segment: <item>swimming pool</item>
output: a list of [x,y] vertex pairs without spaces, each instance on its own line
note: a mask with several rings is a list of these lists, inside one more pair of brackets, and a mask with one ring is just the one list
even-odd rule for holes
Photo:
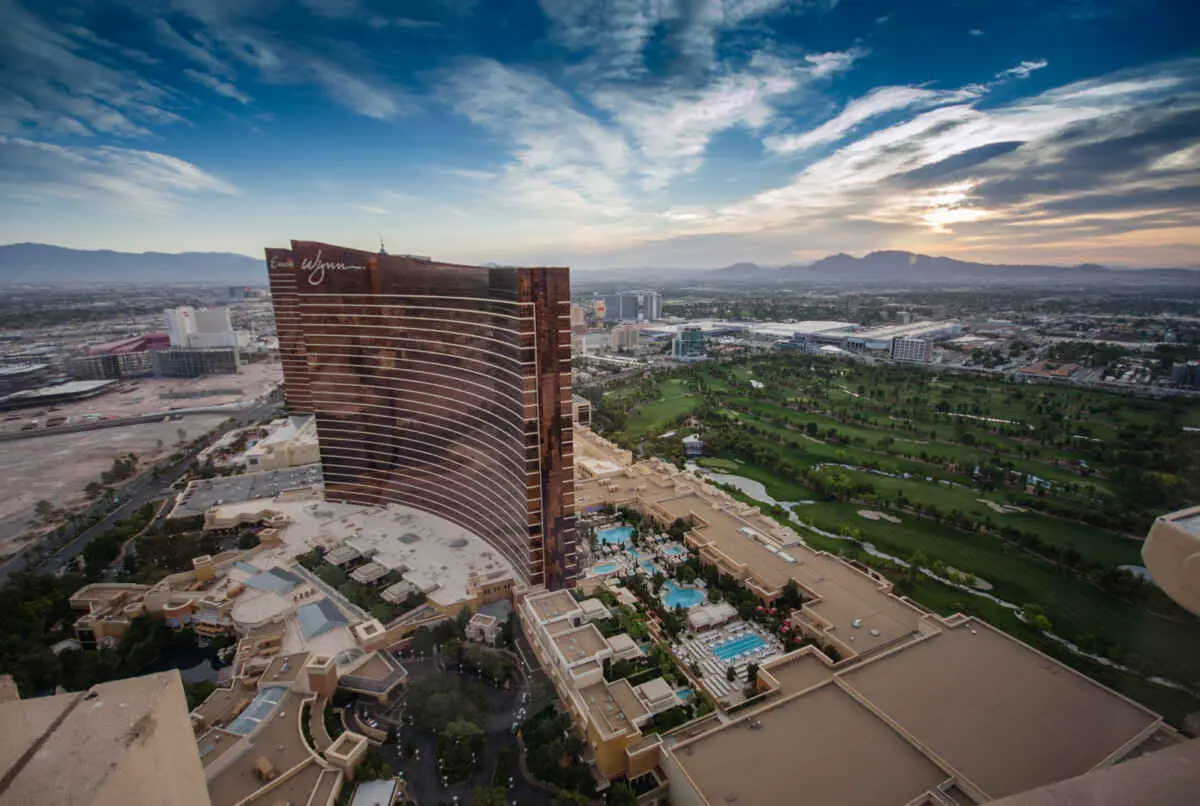
[[592,567],[591,571],[593,575],[604,575],[614,573],[617,569],[617,564],[611,562],[596,565]]
[[679,546],[667,546],[662,550],[665,555],[670,556],[678,556],[684,554],[684,549]]
[[683,688],[675,692],[678,698],[683,701],[687,701],[693,694],[692,688]]
[[668,580],[664,585],[663,599],[665,604],[672,609],[678,606],[685,608],[690,608],[700,603],[706,598],[704,592],[694,587],[680,587]]
[[618,544],[622,545],[627,544],[630,540],[634,531],[633,527],[627,526],[621,526],[619,527],[611,527],[597,531],[597,539],[601,544],[610,545]]
[[756,650],[766,645],[766,641],[758,635],[751,632],[741,636],[713,646],[712,651],[713,655],[723,661],[727,661],[739,654]]

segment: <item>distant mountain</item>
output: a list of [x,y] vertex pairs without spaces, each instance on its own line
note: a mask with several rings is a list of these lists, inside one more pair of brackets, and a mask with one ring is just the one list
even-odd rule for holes
[[986,264],[918,254],[905,251],[876,251],[859,258],[843,253],[832,255],[808,264],[791,264],[773,269],[750,263],[741,263],[708,272],[707,279],[724,284],[739,282],[789,284],[854,285],[883,285],[896,286],[937,284],[944,287],[992,285],[1140,287],[1153,286],[1200,287],[1200,271],[1188,269],[1114,269],[1092,264],[1074,266]]
[[22,243],[0,246],[0,283],[72,284],[106,282],[157,283],[208,283],[225,285],[266,284],[265,261],[238,254],[221,252],[207,253],[194,252],[176,253],[129,253],[104,250],[78,250],[42,244]]

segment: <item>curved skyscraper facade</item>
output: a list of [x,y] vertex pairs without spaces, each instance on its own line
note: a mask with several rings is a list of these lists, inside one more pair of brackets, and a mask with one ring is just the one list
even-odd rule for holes
[[[293,242],[291,255],[305,365],[297,375],[308,388],[316,418],[327,499],[366,504],[399,503],[439,514],[478,534],[502,553],[529,583],[555,589],[569,585],[577,574],[571,422],[569,271],[565,268],[487,268],[442,264],[422,259],[365,252],[310,242]],[[293,383],[285,364],[285,386]]]

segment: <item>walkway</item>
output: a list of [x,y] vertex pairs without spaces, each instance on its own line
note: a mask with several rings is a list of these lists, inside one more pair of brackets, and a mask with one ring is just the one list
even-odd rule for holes
[[316,752],[322,753],[333,744],[333,739],[329,736],[325,726],[324,713],[329,701],[323,696],[319,696],[310,704],[309,715],[309,725]]

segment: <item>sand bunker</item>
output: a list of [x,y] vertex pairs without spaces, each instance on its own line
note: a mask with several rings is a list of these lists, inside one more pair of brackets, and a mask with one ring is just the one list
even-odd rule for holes
[[895,524],[901,524],[901,519],[892,515],[872,510],[860,510],[856,513],[862,518],[873,521],[878,521],[883,520]]
[[1001,514],[1020,513],[1027,512],[1027,509],[1020,506],[999,504],[990,500],[977,497],[976,501],[987,506],[996,512]]

